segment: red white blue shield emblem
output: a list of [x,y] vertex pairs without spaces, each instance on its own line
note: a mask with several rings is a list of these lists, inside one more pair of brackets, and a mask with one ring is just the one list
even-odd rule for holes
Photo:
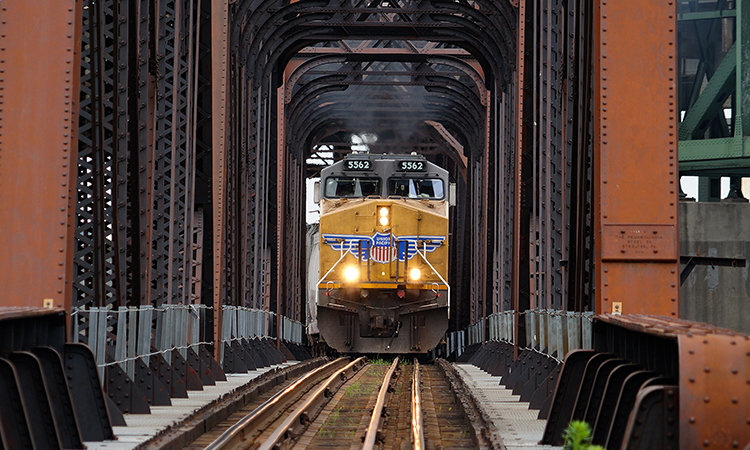
[[371,254],[371,258],[374,262],[383,263],[391,262],[393,255],[391,240],[391,234],[376,233],[373,237],[374,245]]

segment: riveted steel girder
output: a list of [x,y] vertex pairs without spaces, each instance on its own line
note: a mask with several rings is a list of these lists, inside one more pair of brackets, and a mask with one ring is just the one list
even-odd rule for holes
[[[596,313],[619,311],[623,314],[654,314],[679,318],[679,256],[677,210],[677,157],[676,58],[675,5],[639,0],[628,4],[602,3],[598,20],[596,71],[596,91],[601,92],[595,107],[595,130],[599,131],[595,143],[595,195],[600,207],[596,214]],[[640,71],[625,70],[617,62],[638,58]],[[642,105],[648,102],[653,106],[645,110]],[[641,52],[640,48],[652,48],[651,52]]]
[[3,218],[0,222],[0,284],[3,288],[2,304],[6,306],[63,307],[69,311],[71,306],[71,290],[74,218],[76,176],[78,91],[80,68],[76,57],[81,47],[81,11],[73,0],[49,0],[40,2],[4,1],[0,3],[0,153],[0,208]]

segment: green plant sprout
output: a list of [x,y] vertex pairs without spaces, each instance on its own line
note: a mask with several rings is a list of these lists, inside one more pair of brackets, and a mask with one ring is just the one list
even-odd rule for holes
[[598,445],[591,445],[592,434],[589,424],[583,421],[571,421],[563,434],[564,442],[563,450],[605,450],[604,448]]

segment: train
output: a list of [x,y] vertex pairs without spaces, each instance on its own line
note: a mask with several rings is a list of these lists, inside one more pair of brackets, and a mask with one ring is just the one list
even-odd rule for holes
[[324,169],[314,191],[320,214],[317,254],[317,280],[315,329],[323,342],[340,353],[381,354],[424,354],[435,348],[444,336],[448,326],[450,304],[449,265],[449,207],[455,203],[455,186],[450,183],[448,171],[429,161],[420,154],[370,154],[352,153]]

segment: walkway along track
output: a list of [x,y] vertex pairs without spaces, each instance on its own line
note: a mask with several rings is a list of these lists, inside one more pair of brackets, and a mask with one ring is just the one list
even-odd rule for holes
[[402,450],[406,448],[436,450],[460,448],[501,448],[497,445],[488,444],[485,438],[488,433],[481,421],[466,419],[479,416],[469,408],[472,401],[465,397],[465,389],[444,360],[437,365],[402,364],[397,357],[388,367],[380,361],[366,365],[366,358],[359,358],[352,362],[347,358],[340,358],[302,376],[269,398],[257,400],[251,412],[229,426],[219,427],[214,436],[226,429],[206,447],[208,435],[192,444],[189,449],[205,448],[213,450],[241,449],[256,449],[260,450],[316,448],[357,450],[384,449]]

